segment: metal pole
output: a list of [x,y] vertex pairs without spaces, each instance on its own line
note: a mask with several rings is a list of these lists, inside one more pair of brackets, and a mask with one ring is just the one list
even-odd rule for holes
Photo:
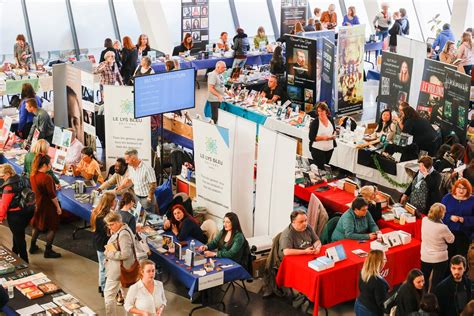
[[121,39],[118,23],[115,8],[113,0],[109,0],[109,6],[112,20],[112,24],[113,26],[115,35],[117,39]]
[[27,10],[26,4],[26,0],[22,0],[21,2],[24,19],[26,32],[27,33],[27,37],[30,44],[30,46],[33,62],[36,66],[36,53],[34,48],[34,44],[31,30],[30,23]]
[[74,47],[76,58],[78,61],[80,56],[80,51],[77,34],[75,26],[71,3],[70,0],[64,0],[66,1],[66,5],[71,31]]

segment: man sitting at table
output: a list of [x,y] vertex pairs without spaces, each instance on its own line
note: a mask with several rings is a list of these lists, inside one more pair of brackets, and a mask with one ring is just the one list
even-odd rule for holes
[[303,211],[293,211],[290,216],[291,224],[281,233],[279,241],[279,250],[278,252],[280,257],[291,255],[314,254],[319,254],[321,247],[321,243],[318,237],[315,233],[313,229],[308,223],[308,219],[306,213]]
[[111,191],[117,195],[121,195],[128,191],[133,194],[132,185],[126,186],[122,186],[122,185],[128,176],[128,166],[124,158],[118,158],[115,163],[114,168],[114,174],[97,189],[97,191],[101,192],[111,187],[116,187]]
[[362,240],[368,239],[372,240],[376,239],[379,229],[368,210],[368,203],[363,197],[356,197],[352,203],[351,208],[344,213],[340,218],[332,235],[332,242],[345,239]]
[[27,99],[25,108],[28,112],[34,114],[33,124],[30,130],[29,135],[26,142],[31,143],[35,130],[39,131],[38,139],[45,139],[48,143],[52,143],[52,139],[54,132],[54,125],[48,113],[43,109],[38,107],[36,99]]
[[260,94],[261,97],[265,97],[267,99],[267,103],[275,103],[279,100],[282,100],[284,96],[284,92],[283,88],[278,84],[277,76],[271,75],[268,79],[268,81],[264,86]]

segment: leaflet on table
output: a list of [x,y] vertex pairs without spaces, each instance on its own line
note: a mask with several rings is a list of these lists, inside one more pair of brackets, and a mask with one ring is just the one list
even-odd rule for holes
[[55,153],[53,163],[52,165],[53,169],[60,170],[60,171],[64,170],[66,161],[66,155],[67,155],[66,151],[58,149],[57,149]]
[[72,131],[56,126],[55,125],[52,142],[55,145],[59,147],[63,147],[67,148],[70,147],[72,139]]
[[0,142],[5,142],[10,132],[11,126],[13,121],[11,117],[9,116],[4,116],[3,119],[3,125],[0,131]]

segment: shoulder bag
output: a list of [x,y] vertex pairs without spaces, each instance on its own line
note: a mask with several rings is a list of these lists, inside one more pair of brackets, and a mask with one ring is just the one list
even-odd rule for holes
[[[140,267],[137,257],[134,238],[131,233],[127,230],[127,231],[130,235],[132,242],[134,261],[131,267],[127,269],[128,268],[125,268],[123,264],[123,260],[120,261],[120,280],[122,287],[127,288],[134,284],[138,281],[139,277],[139,273]],[[119,236],[117,238],[118,251],[121,251],[120,247]]]

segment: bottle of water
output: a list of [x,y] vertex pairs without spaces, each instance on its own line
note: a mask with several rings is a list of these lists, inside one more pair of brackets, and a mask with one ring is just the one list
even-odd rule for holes
[[192,239],[189,245],[189,249],[194,253],[195,253],[195,241],[193,240]]
[[348,116],[346,119],[346,127],[345,127],[347,132],[351,131],[351,120]]

